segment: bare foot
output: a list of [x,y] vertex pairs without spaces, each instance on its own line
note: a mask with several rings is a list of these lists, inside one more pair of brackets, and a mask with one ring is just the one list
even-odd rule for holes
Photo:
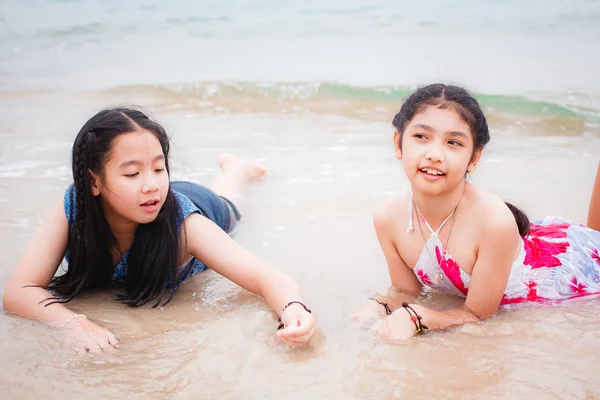
[[222,153],[219,158],[219,164],[224,173],[229,172],[233,172],[237,169],[243,173],[246,180],[250,180],[265,175],[268,169],[263,165],[259,163],[250,162],[235,155],[230,153]]

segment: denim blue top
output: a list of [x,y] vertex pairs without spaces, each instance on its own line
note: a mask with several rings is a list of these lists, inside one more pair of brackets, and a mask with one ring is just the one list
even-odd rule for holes
[[[185,219],[191,214],[195,212],[202,214],[200,210],[192,202],[188,197],[178,192],[173,190],[174,196],[179,207],[180,213],[177,219],[177,230],[179,233]],[[66,189],[64,197],[64,207],[67,218],[69,222],[69,228],[72,229],[76,213],[76,194],[71,183]],[[207,267],[195,258],[193,258],[177,271],[184,273],[179,276],[178,283],[180,283],[193,275],[206,269]],[[127,273],[128,264],[127,263],[129,250],[127,250],[115,268],[112,278],[112,283],[117,284],[124,283]],[[65,257],[68,263],[68,253]]]

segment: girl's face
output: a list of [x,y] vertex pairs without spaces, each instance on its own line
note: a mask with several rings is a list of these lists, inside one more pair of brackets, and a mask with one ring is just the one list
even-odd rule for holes
[[163,205],[169,190],[169,178],[165,164],[165,156],[158,140],[154,134],[146,130],[142,130],[120,135],[113,140],[112,149],[106,160],[102,177],[92,173],[92,192],[94,196],[101,196],[102,203],[107,220],[118,221],[125,223],[145,224],[154,221]]
[[413,189],[429,195],[439,195],[450,191],[458,185],[465,177],[465,172],[472,172],[481,154],[479,150],[473,157],[474,140],[469,127],[453,109],[441,109],[436,106],[428,106],[423,112],[415,115],[408,124],[402,137],[402,146],[400,146],[400,134],[396,131],[394,135],[395,150],[397,158],[402,160],[405,173],[410,182]]

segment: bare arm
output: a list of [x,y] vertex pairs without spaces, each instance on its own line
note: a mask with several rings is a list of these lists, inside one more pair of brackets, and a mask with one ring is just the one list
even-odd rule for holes
[[394,242],[394,222],[395,218],[390,212],[390,203],[383,203],[376,211],[373,219],[374,225],[378,239],[386,260],[392,285],[386,296],[377,296],[376,298],[387,303],[393,309],[400,307],[401,303],[405,301],[410,301],[420,294],[422,286],[416,277],[413,271],[408,266],[401,257]]
[[302,301],[302,297],[295,282],[284,273],[264,262],[241,246],[210,220],[198,214],[192,214],[184,222],[187,240],[188,251],[216,272],[249,291],[263,297],[276,314],[280,315],[283,308],[290,301]]
[[513,219],[504,218],[498,221],[492,221],[488,226],[487,231],[481,235],[485,238],[479,249],[476,262],[474,266],[470,285],[466,301],[460,308],[443,313],[431,311],[422,307],[423,321],[430,329],[444,329],[453,325],[458,325],[468,322],[475,322],[488,317],[496,313],[505,291],[512,264],[515,258],[517,247],[518,231]]
[[56,303],[46,307],[45,299],[52,297],[50,293],[44,289],[36,286],[47,286],[56,272],[65,253],[68,239],[68,224],[63,205],[62,195],[57,201],[53,203],[39,229],[27,247],[16,267],[3,295],[3,306],[9,312],[28,318],[41,321],[53,326],[59,326],[75,314],[62,305]]
[[390,278],[392,285],[385,294],[375,294],[365,303],[363,307],[351,316],[352,321],[360,323],[368,323],[377,317],[385,317],[387,313],[400,307],[403,302],[411,302],[420,294],[422,286],[412,271],[401,257],[395,243],[395,234],[398,228],[394,222],[398,220],[396,200],[391,200],[381,204],[377,209],[373,218],[374,227],[387,264]]
[[599,163],[593,188],[589,207],[589,211],[587,221],[587,226],[595,230],[600,231],[600,163]]
[[[302,306],[295,304],[287,308],[283,314],[284,306],[292,301],[303,301],[298,286],[289,276],[263,261],[242,247],[210,220],[198,214],[191,214],[184,222],[187,250],[195,257],[204,263],[216,272],[245,289],[262,297],[276,314],[281,317],[286,326],[284,336],[296,344],[307,342],[314,333],[315,318],[306,312]],[[293,325],[296,331],[288,330],[288,322]],[[298,316],[299,321],[291,321]]]
[[[458,308],[442,312],[434,311],[420,305],[409,304],[422,318],[422,324],[432,330],[445,329],[451,326],[460,325],[471,322],[477,322],[494,314],[498,308],[503,296],[517,248],[518,231],[514,220],[503,215],[487,224],[486,232],[481,235],[486,239],[480,245],[472,276],[468,294],[464,304]],[[394,338],[405,339],[415,334],[416,328],[407,311],[400,309],[395,312],[376,328],[380,334]]]
[[42,224],[24,252],[11,278],[3,295],[3,305],[6,311],[28,318],[41,321],[51,326],[63,328],[68,332],[67,338],[78,350],[92,352],[107,351],[118,346],[118,339],[109,331],[100,327],[87,319],[77,319],[77,314],[71,311],[62,304],[56,303],[46,306],[48,298],[54,298],[49,292],[42,288],[48,285],[56,272],[65,254],[68,242],[68,223],[61,196],[50,208]]

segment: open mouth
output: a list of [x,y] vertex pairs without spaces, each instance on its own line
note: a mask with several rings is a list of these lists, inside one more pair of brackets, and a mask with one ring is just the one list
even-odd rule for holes
[[438,170],[429,168],[421,168],[420,171],[426,174],[436,176],[444,176],[446,175],[442,172]]
[[141,204],[141,206],[154,206],[158,204],[159,202],[159,200],[151,200],[153,201],[149,201]]

